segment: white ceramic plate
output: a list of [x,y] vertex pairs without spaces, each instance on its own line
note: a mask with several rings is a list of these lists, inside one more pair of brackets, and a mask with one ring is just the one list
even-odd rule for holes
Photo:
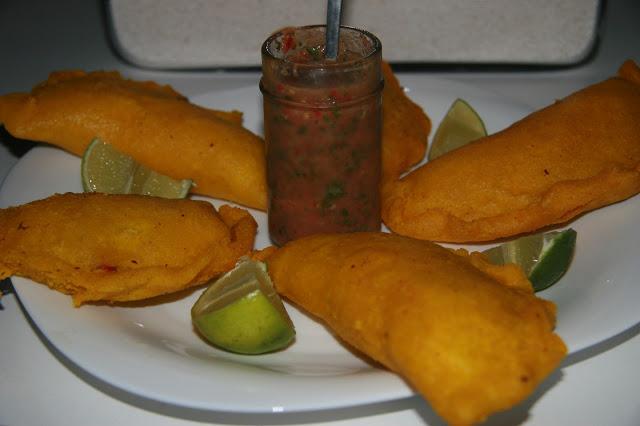
[[[14,278],[15,287],[27,311],[46,338],[74,363],[95,376],[113,385],[141,396],[180,406],[211,410],[241,412],[278,412],[335,408],[402,398],[413,394],[404,382],[394,375],[367,364],[338,343],[325,328],[288,305],[298,333],[296,342],[284,352],[260,356],[239,356],[220,351],[206,344],[192,330],[189,312],[199,293],[175,301],[144,307],[72,306],[70,298],[29,280]],[[635,281],[640,228],[633,224],[640,215],[640,198],[636,198],[590,213],[571,224],[578,232],[577,254],[569,273],[557,284],[542,294],[558,304],[558,331],[573,352],[621,332],[636,323],[640,317],[636,304],[640,297],[640,288]],[[37,147],[24,156],[7,177],[0,193],[0,206],[17,205],[59,192],[80,192],[80,159],[50,147]],[[434,123],[438,123],[453,100],[460,96],[469,101],[485,119],[489,132],[497,131],[528,113],[529,109],[475,88],[446,81],[428,80],[411,89],[410,96],[425,108]],[[205,94],[194,99],[196,103],[224,109],[236,108],[245,112],[245,125],[258,133],[262,132],[260,97],[256,86],[230,91]],[[265,214],[253,211],[260,226],[257,247],[268,245]]]

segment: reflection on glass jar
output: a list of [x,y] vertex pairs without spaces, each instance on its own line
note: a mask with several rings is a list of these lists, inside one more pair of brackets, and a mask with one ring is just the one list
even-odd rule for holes
[[379,230],[381,225],[379,188],[381,153],[381,100],[382,78],[380,69],[381,51],[380,43],[375,36],[363,31],[342,27],[340,35],[340,48],[337,61],[324,60],[324,26],[285,29],[266,40],[262,48],[263,70],[261,85],[264,102],[265,139],[267,146],[267,170],[269,190],[269,232],[274,243],[281,245],[290,240],[316,233]]

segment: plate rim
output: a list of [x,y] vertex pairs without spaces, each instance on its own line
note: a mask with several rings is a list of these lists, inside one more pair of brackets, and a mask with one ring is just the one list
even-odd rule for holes
[[[26,293],[19,286],[15,286],[21,303],[31,318],[33,323],[52,346],[77,366],[95,377],[123,390],[143,397],[189,408],[241,413],[261,413],[274,412],[274,407],[261,406],[236,408],[230,405],[190,404],[186,401],[177,401],[164,398],[160,395],[150,395],[138,389],[129,387],[122,383],[115,383],[93,368],[88,367],[86,363],[66,351],[56,343],[56,337],[47,332],[47,327],[42,325],[40,321],[36,320],[39,316],[28,297],[22,297]],[[396,391],[385,395],[380,395],[373,399],[364,397],[344,399],[338,403],[315,401],[315,404],[294,404],[282,407],[283,411],[292,412],[311,411],[327,409],[343,408],[405,398],[416,394],[400,379],[398,383],[403,383]],[[511,108],[515,105],[523,111],[531,112],[532,108],[520,102],[514,101],[498,94],[469,84],[440,78],[428,78],[413,86],[409,90],[410,96],[434,86],[455,87],[459,90],[468,90],[473,93],[470,97],[488,97],[494,101],[505,103]],[[12,184],[15,172],[34,156],[39,155],[44,149],[65,152],[60,149],[45,145],[39,145],[27,152],[11,169],[6,176],[0,188],[0,204],[4,207],[8,189]],[[208,91],[191,97],[192,102],[205,106],[212,106],[200,104],[205,97],[214,95],[218,96],[251,89],[256,91],[256,99],[260,99],[256,86],[251,84],[238,88]],[[580,347],[572,349],[571,353],[583,350],[613,336],[609,335],[598,339]],[[436,118],[427,110],[432,123],[437,123]],[[621,333],[640,321],[640,320],[617,332]],[[386,375],[391,375],[397,378],[392,372],[382,371]],[[25,278],[17,278],[26,281],[33,282]],[[38,283],[37,287],[47,288]],[[430,137],[434,134],[432,130]],[[65,155],[73,156],[67,153]]]

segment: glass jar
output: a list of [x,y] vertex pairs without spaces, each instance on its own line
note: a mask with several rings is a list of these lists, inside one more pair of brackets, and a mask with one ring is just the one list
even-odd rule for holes
[[381,111],[381,97],[383,82],[381,67],[381,43],[375,36],[365,31],[341,26],[339,47],[337,60],[328,60],[324,57],[325,37],[325,26],[307,26],[282,30],[267,39],[262,46],[262,78],[260,84],[264,106],[264,127],[267,155],[267,174],[269,193],[268,219],[270,237],[275,244],[281,245],[290,240],[317,233],[368,231],[380,230]]

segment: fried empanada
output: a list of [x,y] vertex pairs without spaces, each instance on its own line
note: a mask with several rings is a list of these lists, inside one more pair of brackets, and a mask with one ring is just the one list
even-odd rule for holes
[[451,242],[468,242],[487,241],[534,231],[555,224],[564,223],[587,211],[631,197],[640,191],[640,69],[630,60],[621,69],[618,76],[583,89],[525,118],[502,131],[452,151],[415,170],[383,191],[382,214],[384,223],[396,233],[422,239]]
[[403,377],[425,397],[437,413],[451,424],[464,425],[483,421],[488,415],[512,407],[524,399],[555,369],[566,354],[565,344],[553,331],[555,323],[555,304],[536,297],[522,270],[515,265],[496,266],[489,264],[480,253],[452,252],[433,243],[385,233],[319,234],[290,242],[267,257],[269,273],[278,292],[323,321],[344,341]]
[[89,301],[122,302],[140,300],[175,292],[204,283],[233,267],[239,258],[250,253],[253,248],[257,224],[248,212],[240,208],[221,206],[218,213],[210,203],[186,199],[179,200],[137,195],[108,195],[97,193],[76,194],[66,193],[23,205],[0,210],[0,279],[15,275],[32,279],[71,296],[76,306]]
[[56,145],[81,157],[91,140],[97,137],[151,169],[177,179],[190,179],[194,181],[193,192],[238,203],[265,211],[267,195],[265,172],[265,149],[263,140],[241,126],[242,113],[211,110],[192,104],[169,86],[162,86],[152,82],[142,82],[125,79],[116,72],[98,72],[67,71],[52,73],[47,80],[34,88],[31,93],[17,93],[0,96],[0,121],[14,137]]

